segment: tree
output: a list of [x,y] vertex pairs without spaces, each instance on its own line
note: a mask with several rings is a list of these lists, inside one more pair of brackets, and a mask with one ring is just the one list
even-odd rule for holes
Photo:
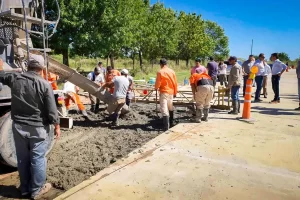
[[287,53],[283,52],[279,53],[278,54],[279,60],[286,62],[290,61],[290,59]]
[[229,56],[229,49],[228,44],[229,46],[229,40],[227,36],[225,34],[224,29],[215,22],[209,21],[209,20],[205,22],[205,32],[213,42],[214,47],[214,51],[213,56],[216,60],[220,60],[224,59]]
[[150,12],[148,13],[147,22],[147,27],[144,31],[142,43],[141,48],[144,54],[151,60],[153,65],[153,60],[160,56],[163,57],[169,57],[174,54],[176,50],[178,42],[178,23],[177,19],[176,14],[172,9],[165,8],[163,4],[157,3],[150,8]]
[[179,19],[180,25],[180,34],[178,46],[178,52],[180,56],[180,58],[186,60],[186,64],[188,67],[189,59],[199,57],[204,58],[210,55],[214,52],[214,44],[211,37],[210,37],[206,34],[205,33],[205,23],[201,17],[201,15],[196,15],[195,13],[191,14],[187,14],[183,12],[180,12],[178,19]]

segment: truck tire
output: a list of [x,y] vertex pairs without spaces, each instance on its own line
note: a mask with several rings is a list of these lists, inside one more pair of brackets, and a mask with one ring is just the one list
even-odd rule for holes
[[[0,118],[0,160],[2,163],[12,167],[17,167],[17,160],[15,146],[13,134],[12,129],[12,123],[10,111]],[[55,142],[54,135],[54,130],[53,126],[51,126],[49,135],[48,139],[47,154],[51,151],[53,147]]]

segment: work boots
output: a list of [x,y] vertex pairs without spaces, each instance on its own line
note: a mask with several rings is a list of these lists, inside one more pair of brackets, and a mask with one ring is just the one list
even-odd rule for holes
[[164,131],[165,131],[169,130],[170,126],[170,121],[169,116],[163,116],[163,127]]
[[208,120],[208,118],[209,108],[207,108],[203,109],[203,111],[204,117],[200,119],[203,121],[207,122]]
[[201,119],[203,111],[202,109],[198,109],[197,107],[196,113],[195,122],[197,123],[201,123]]
[[89,120],[88,114],[87,114],[86,110],[82,110],[81,113],[83,117],[87,120]]
[[118,113],[115,113],[113,114],[112,115],[113,120],[112,123],[113,126],[118,126],[119,125],[119,121],[118,120],[119,116]]
[[96,105],[92,104],[90,110],[91,112],[95,112],[95,106]]
[[174,126],[174,111],[169,111],[169,126],[172,127]]
[[238,101],[232,101],[232,108],[234,109],[227,113],[229,114],[238,115]]
[[96,115],[99,111],[99,104],[98,102],[95,106],[94,112]]

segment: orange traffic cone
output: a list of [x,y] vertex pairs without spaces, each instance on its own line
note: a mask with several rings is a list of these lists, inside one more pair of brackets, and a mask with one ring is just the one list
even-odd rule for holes
[[244,105],[242,119],[246,119],[249,120],[251,115],[251,99],[252,87],[253,81],[252,79],[248,79],[246,83],[246,88],[244,100]]

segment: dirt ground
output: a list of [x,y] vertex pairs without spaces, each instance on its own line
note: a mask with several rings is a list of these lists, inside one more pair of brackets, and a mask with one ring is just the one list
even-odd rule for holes
[[[97,115],[90,112],[90,121],[86,120],[74,110],[70,115],[74,120],[74,125],[73,129],[67,130],[62,130],[61,138],[57,141],[52,151],[48,156],[48,161],[47,176],[48,182],[52,183],[55,189],[46,199],[51,199],[58,195],[62,192],[71,188],[82,182],[116,161],[125,157],[132,151],[142,146],[147,142],[162,133],[162,122],[156,113],[154,104],[132,104],[130,113],[125,116],[121,116],[118,127],[111,127],[109,119],[109,115],[105,112],[105,105],[100,105],[100,111]],[[19,183],[17,174],[8,178],[0,180],[0,200],[10,198],[19,198],[17,187]],[[186,113],[186,108],[178,108],[175,113],[175,117],[179,120],[190,120]],[[87,110],[90,108],[87,105]]]

